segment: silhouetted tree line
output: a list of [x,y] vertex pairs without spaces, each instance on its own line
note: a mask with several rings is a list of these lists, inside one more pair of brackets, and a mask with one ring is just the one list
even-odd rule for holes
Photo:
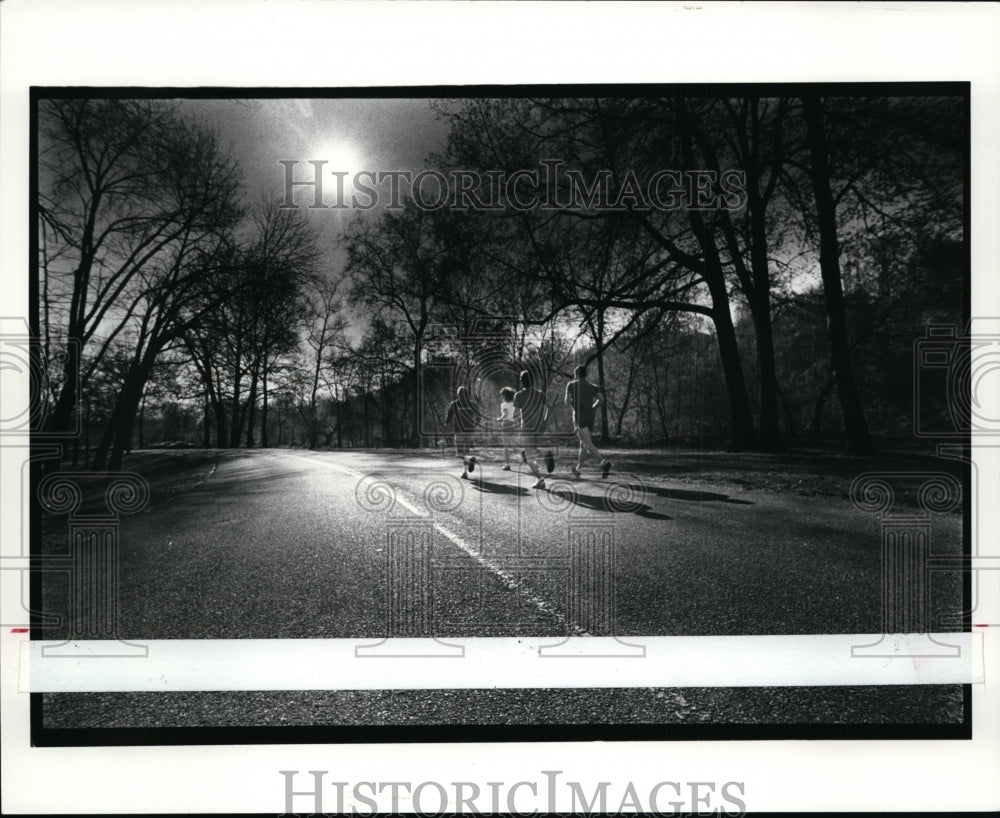
[[[965,324],[968,275],[963,231],[969,118],[964,98],[666,97],[656,98],[480,99],[442,102],[451,138],[434,167],[509,174],[555,157],[583,179],[601,179],[608,195],[631,206],[612,208],[570,202],[556,208],[428,209],[407,200],[401,210],[358,215],[342,237],[346,269],[327,270],[304,212],[243,200],[239,170],[208,132],[171,103],[145,100],[45,100],[39,106],[39,342],[49,369],[45,433],[81,428],[69,454],[98,468],[119,468],[128,449],[170,441],[203,446],[360,446],[442,444],[444,408],[458,384],[472,388],[487,419],[498,414],[498,391],[528,367],[550,399],[552,434],[572,432],[561,393],[575,363],[586,362],[604,397],[598,414],[604,439],[777,450],[786,444],[838,433],[851,453],[871,452],[873,434],[906,436],[913,425],[914,344],[929,323]],[[722,196],[718,181],[727,170],[742,172],[740,207],[645,207],[629,186],[662,170],[705,175],[704,195]]]

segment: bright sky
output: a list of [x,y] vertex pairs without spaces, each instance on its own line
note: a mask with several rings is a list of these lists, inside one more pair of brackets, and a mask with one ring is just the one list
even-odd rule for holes
[[428,151],[441,149],[447,134],[446,126],[438,120],[427,99],[249,99],[243,100],[184,101],[183,106],[195,113],[218,133],[223,145],[231,145],[244,170],[251,188],[281,195],[284,175],[280,160],[328,159],[330,171],[335,161],[353,158],[365,169],[381,170],[422,168]]
[[[270,99],[182,100],[179,105],[217,133],[221,144],[240,163],[246,183],[247,200],[284,197],[285,168],[280,161],[296,160],[295,179],[311,179],[313,171],[308,160],[324,160],[324,199],[329,203],[336,194],[336,181],[331,174],[334,170],[349,171],[349,178],[359,171],[419,170],[427,166],[430,153],[444,151],[448,129],[431,106],[431,99],[343,98],[338,99],[290,98]],[[294,195],[320,236],[320,247],[326,254],[327,275],[338,276],[344,266],[344,253],[336,247],[341,232],[358,211],[351,209],[309,210],[312,191],[299,187]],[[796,288],[816,284],[816,276],[802,269],[796,274]],[[344,190],[348,202],[352,192],[349,187]]]
[[[444,150],[448,127],[438,120],[429,99],[315,99],[295,98],[291,99],[181,100],[181,109],[191,113],[218,135],[221,144],[239,162],[244,176],[248,201],[284,197],[285,169],[280,160],[296,160],[295,179],[309,179],[313,169],[308,160],[327,160],[324,171],[345,170],[352,175],[360,170],[421,170],[429,153]],[[357,212],[352,209],[309,210],[310,190],[299,188],[295,196],[318,233],[320,248],[325,254],[326,275],[339,277],[345,263],[345,254],[336,246],[341,232]],[[334,176],[324,177],[324,199],[330,199],[336,192]],[[351,189],[345,187],[345,198],[350,201]],[[354,322],[357,333],[364,323]]]
[[[219,136],[220,142],[240,163],[246,183],[248,200],[284,196],[285,169],[280,160],[295,160],[302,164],[295,167],[296,179],[309,179],[313,169],[308,160],[328,160],[324,171],[344,170],[353,173],[359,170],[418,170],[424,167],[428,153],[442,150],[448,133],[426,99],[249,99],[241,100],[184,100],[180,107],[194,115]],[[355,212],[351,210],[307,210],[310,191],[299,188],[295,196],[319,232],[323,248],[330,251],[331,267],[343,262],[335,247],[340,232]],[[335,179],[328,174],[324,179],[324,198],[335,195]],[[349,200],[351,190],[344,189]]]

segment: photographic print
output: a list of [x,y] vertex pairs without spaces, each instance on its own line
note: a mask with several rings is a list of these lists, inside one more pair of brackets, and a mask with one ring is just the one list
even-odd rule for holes
[[[968,734],[967,690],[960,684],[862,685],[865,666],[894,655],[957,657],[972,644],[940,637],[968,629],[967,445],[974,416],[956,385],[969,383],[967,208],[969,117],[967,85],[911,86],[656,86],[318,90],[306,96],[35,89],[38,357],[45,371],[34,450],[40,562],[37,636],[50,656],[74,655],[94,639],[112,668],[145,670],[151,643],[205,640],[198,657],[246,656],[309,677],[317,647],[295,640],[335,640],[316,689],[246,677],[202,690],[137,688],[41,693],[35,741],[191,741],[268,735],[374,741],[388,734],[418,738],[833,736],[955,736]],[[723,673],[708,641],[676,683],[678,637],[723,637],[724,652],[737,657],[750,636],[806,657],[820,634],[846,659],[827,677],[799,666],[790,687]],[[538,642],[539,681],[509,648]]]
[[0,321],[0,475],[4,813],[25,813],[632,812],[977,809],[995,801],[996,542],[996,351],[1000,312],[992,283],[997,195],[995,55],[985,44],[996,11],[836,7],[795,19],[767,5],[574,4],[572,27],[557,4],[244,4],[169,11],[144,4],[47,19],[15,2],[2,8],[3,300]]

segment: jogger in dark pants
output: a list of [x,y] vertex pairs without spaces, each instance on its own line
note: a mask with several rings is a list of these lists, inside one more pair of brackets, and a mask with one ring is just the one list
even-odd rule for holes
[[587,371],[585,365],[578,365],[574,371],[574,380],[566,384],[565,403],[573,408],[574,425],[580,444],[577,464],[572,469],[575,476],[580,478],[580,470],[586,455],[591,455],[602,460],[602,478],[606,478],[610,472],[611,464],[594,445],[591,438],[591,430],[595,422],[596,408],[600,403],[600,395],[598,387],[586,380]]
[[[540,453],[540,437],[543,432],[548,412],[544,393],[534,386],[530,372],[526,370],[521,372],[519,378],[522,388],[514,395],[515,416],[519,415],[522,447],[521,452],[522,462],[528,465],[536,479],[535,488],[545,488],[545,483],[538,467],[537,461],[528,459],[526,448],[530,447]],[[552,472],[554,468],[554,454],[550,451],[546,451],[544,457],[548,472]]]
[[468,473],[473,472],[476,464],[476,458],[469,453],[473,436],[477,423],[477,414],[476,407],[469,398],[465,386],[457,388],[455,400],[449,403],[445,420],[445,426],[450,428],[453,433],[457,456],[462,456],[464,465],[462,479],[468,479]]

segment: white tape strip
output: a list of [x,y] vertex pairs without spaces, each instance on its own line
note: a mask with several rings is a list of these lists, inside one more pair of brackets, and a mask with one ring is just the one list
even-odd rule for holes
[[[853,635],[659,637],[629,637],[628,642],[645,647],[645,657],[623,655],[622,644],[611,638],[570,638],[552,656],[538,649],[558,643],[552,639],[483,638],[446,640],[462,649],[441,652],[442,644],[431,640],[403,640],[379,645],[383,655],[356,654],[357,647],[375,643],[358,640],[167,640],[146,642],[146,655],[114,656],[125,643],[93,641],[73,643],[22,642],[20,655],[19,688],[31,692],[100,692],[129,691],[405,689],[734,686],[909,685],[977,683],[983,680],[982,633],[950,633],[906,636]],[[384,653],[411,654],[389,658]]]

